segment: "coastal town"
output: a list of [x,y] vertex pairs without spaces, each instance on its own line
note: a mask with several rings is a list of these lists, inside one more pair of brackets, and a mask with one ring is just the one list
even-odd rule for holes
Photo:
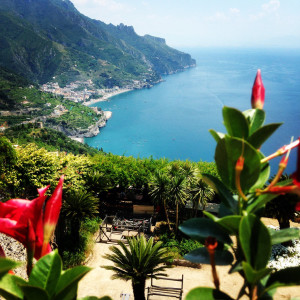
[[62,96],[66,99],[79,103],[86,105],[91,105],[97,102],[104,101],[113,96],[136,89],[149,88],[153,86],[146,81],[133,80],[132,83],[127,85],[123,87],[115,86],[111,88],[104,88],[102,89],[96,88],[92,80],[89,79],[85,81],[78,81],[72,82],[68,84],[64,87],[60,87],[57,82],[49,82],[41,86],[41,91],[45,92],[49,92],[55,95]]

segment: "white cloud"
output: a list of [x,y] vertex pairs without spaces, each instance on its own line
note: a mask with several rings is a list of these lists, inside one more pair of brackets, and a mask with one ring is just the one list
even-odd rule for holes
[[240,11],[238,8],[230,8],[229,10],[232,15],[239,15]]
[[272,13],[278,10],[280,6],[280,1],[278,0],[270,0],[269,2],[262,5],[262,9],[267,13]]
[[261,9],[262,7],[262,10],[256,14],[254,14],[250,15],[250,19],[253,20],[257,20],[262,18],[268,15],[275,14],[278,10],[280,6],[280,1],[278,0],[270,0],[268,3],[262,4]]
[[215,22],[216,21],[226,21],[230,18],[223,12],[216,12],[215,14],[206,18],[209,21]]

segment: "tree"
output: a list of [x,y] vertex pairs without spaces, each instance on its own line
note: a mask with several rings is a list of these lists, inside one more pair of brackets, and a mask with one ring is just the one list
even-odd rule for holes
[[175,204],[176,208],[176,221],[175,225],[176,231],[177,233],[178,227],[178,219],[179,205],[184,205],[187,199],[186,186],[185,176],[184,176],[180,174],[173,176],[170,181],[169,188],[169,196],[171,200],[171,202]]
[[70,225],[70,229],[72,237],[74,238],[75,244],[79,242],[79,234],[82,221],[86,219],[95,217],[98,212],[98,199],[93,196],[92,194],[87,191],[83,190],[76,191],[71,191],[64,199],[62,210],[62,214],[65,219]]
[[200,178],[199,178],[191,184],[189,191],[193,204],[194,217],[197,217],[198,207],[200,203],[204,209],[208,201],[212,199],[214,195],[214,193],[212,189],[208,187],[208,185]]
[[171,228],[167,209],[168,202],[167,204],[168,199],[169,185],[170,181],[168,176],[163,172],[159,170],[156,170],[153,175],[152,180],[150,187],[150,195],[155,202],[160,204],[163,205],[166,219],[168,226],[168,227],[171,232]]
[[166,274],[161,272],[170,267],[169,265],[163,265],[173,257],[167,255],[167,249],[162,247],[162,243],[160,242],[154,244],[152,236],[147,242],[145,236],[135,238],[128,238],[129,249],[123,242],[119,241],[118,243],[121,248],[114,246],[110,248],[113,254],[107,254],[103,257],[114,263],[114,266],[103,266],[103,268],[114,271],[113,279],[121,279],[126,281],[131,280],[135,300],[145,300],[145,287],[146,279],[152,277],[156,278],[158,276],[167,276]]

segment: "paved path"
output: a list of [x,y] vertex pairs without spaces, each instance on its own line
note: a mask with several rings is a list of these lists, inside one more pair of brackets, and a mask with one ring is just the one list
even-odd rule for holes
[[[92,259],[86,264],[94,269],[86,275],[80,283],[78,293],[79,298],[86,296],[94,296],[101,297],[106,295],[111,297],[114,300],[120,300],[120,293],[130,293],[131,295],[130,300],[133,300],[133,293],[130,281],[123,281],[118,279],[114,280],[111,279],[113,272],[102,268],[103,265],[110,265],[111,262],[103,258],[104,254],[110,252],[109,248],[112,244],[99,243],[95,243]],[[211,270],[209,265],[202,265],[200,270],[186,267],[175,267],[171,269],[167,269],[166,272],[170,278],[181,278],[181,275],[184,274],[184,296],[193,288],[199,286],[204,286],[213,287],[211,276]],[[242,282],[241,277],[236,273],[228,276],[228,267],[218,266],[217,269],[221,282],[221,290],[228,293],[235,299],[240,289]],[[300,291],[299,287],[290,287],[288,288],[282,288],[278,290],[274,299],[289,299],[297,297],[300,299]],[[273,225],[277,226],[277,222],[266,220],[267,225]],[[154,298],[157,299],[167,299],[165,298]],[[145,285],[148,286],[149,282]]]

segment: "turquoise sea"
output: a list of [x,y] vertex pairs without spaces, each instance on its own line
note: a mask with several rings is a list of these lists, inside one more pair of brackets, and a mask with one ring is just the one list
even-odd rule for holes
[[[272,153],[284,144],[288,144],[293,135],[296,140],[300,135],[300,50],[276,49],[183,49],[192,55],[197,61],[197,66],[183,72],[163,77],[164,81],[150,89],[138,90],[133,91],[113,97],[108,102],[100,102],[95,105],[100,107],[104,110],[110,110],[113,114],[111,118],[98,136],[91,138],[86,138],[85,142],[91,146],[119,155],[139,157],[147,157],[152,156],[156,158],[165,157],[171,160],[176,159],[198,161],[213,161],[214,157],[215,141],[208,132],[210,128],[224,132],[221,112],[223,105],[235,107],[241,110],[250,109],[251,90],[257,69],[260,68],[266,92],[265,109],[267,116],[266,123],[277,122],[285,122],[263,147],[262,151],[266,154]],[[288,172],[295,171],[296,151],[291,155]],[[276,168],[277,161],[272,165]]]

